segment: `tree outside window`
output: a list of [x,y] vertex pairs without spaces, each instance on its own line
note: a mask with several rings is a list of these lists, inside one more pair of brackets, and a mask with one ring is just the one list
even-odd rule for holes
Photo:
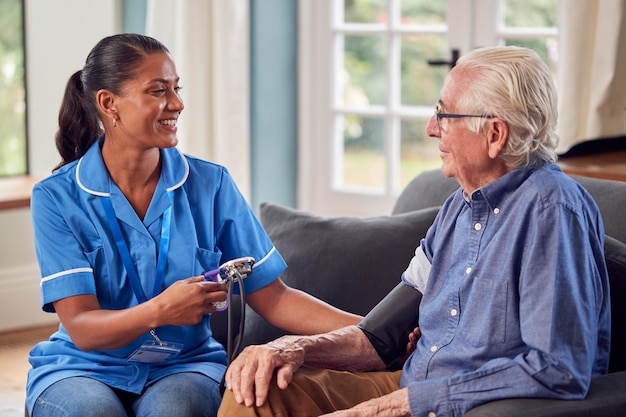
[[0,0],[0,177],[23,175],[27,173],[27,167],[26,112],[26,103],[24,45],[24,7],[23,0]]

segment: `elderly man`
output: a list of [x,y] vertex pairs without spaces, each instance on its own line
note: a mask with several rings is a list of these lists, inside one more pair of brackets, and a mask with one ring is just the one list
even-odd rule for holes
[[[367,372],[384,370],[390,361],[386,339],[397,323],[406,321],[406,308],[376,309],[359,325],[316,336],[286,336],[266,345],[247,348],[227,370],[228,388],[219,415],[310,416],[333,412],[337,416],[459,416],[479,404],[503,398],[528,397],[579,399],[586,396],[591,377],[607,372],[610,340],[610,312],[607,273],[603,255],[604,231],[598,208],[588,193],[555,165],[557,98],[549,69],[533,51],[515,46],[475,49],[460,59],[446,80],[426,132],[439,140],[443,174],[455,178],[462,187],[447,199],[402,277],[403,292],[412,291],[415,317],[419,308],[420,340],[401,371]],[[370,322],[383,320],[380,335],[368,328]],[[381,303],[398,304],[396,290]]]

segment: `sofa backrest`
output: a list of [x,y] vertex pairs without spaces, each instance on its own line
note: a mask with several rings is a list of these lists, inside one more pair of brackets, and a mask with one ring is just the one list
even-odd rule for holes
[[606,234],[622,242],[626,242],[626,182],[593,178],[581,176],[571,176],[578,182],[585,187],[595,200],[600,210],[603,220]]
[[405,188],[399,196],[392,210],[392,214],[400,214],[429,207],[440,206],[453,192],[459,188],[458,182],[453,178],[446,178],[439,169],[424,172],[415,177]]

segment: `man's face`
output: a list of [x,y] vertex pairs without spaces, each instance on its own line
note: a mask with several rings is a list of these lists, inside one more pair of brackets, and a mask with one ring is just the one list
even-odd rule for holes
[[[492,163],[488,155],[487,139],[482,130],[477,133],[472,132],[461,118],[441,118],[439,125],[434,114],[427,124],[426,131],[428,135],[439,139],[439,147],[443,174],[448,177],[453,177],[459,182],[466,192],[470,192],[483,184],[483,175],[485,170],[489,170]],[[468,72],[456,66],[448,75],[440,94],[440,113],[465,114],[472,113],[471,109],[458,108],[457,104],[461,95],[468,87],[470,80]]]

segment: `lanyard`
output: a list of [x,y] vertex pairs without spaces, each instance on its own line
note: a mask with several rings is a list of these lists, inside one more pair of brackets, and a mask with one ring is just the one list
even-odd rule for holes
[[[143,290],[135,267],[131,258],[129,249],[124,238],[109,197],[101,198],[102,204],[117,247],[118,252],[122,259],[125,268],[128,274],[130,283],[133,290],[140,304],[148,300]],[[169,249],[171,218],[171,211],[173,203],[173,191],[169,191],[168,195],[171,204],[165,211],[163,215],[156,273],[152,297],[156,296],[160,291],[164,281],[165,269]]]

